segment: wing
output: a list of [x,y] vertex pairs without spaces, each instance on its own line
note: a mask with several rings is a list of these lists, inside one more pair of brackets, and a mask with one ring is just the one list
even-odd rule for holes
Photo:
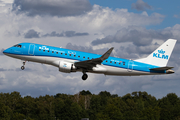
[[111,53],[114,48],[113,47],[111,48],[99,58],[88,60],[83,61],[79,62],[75,62],[74,65],[79,68],[87,69],[91,69],[97,65],[98,64],[100,64],[109,57]]

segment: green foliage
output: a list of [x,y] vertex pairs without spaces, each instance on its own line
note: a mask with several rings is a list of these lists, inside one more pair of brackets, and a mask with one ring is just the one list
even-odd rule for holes
[[88,90],[86,91],[84,90],[80,92],[80,95],[92,95],[90,91]]
[[14,113],[12,117],[13,120],[21,120],[25,119],[25,115],[24,115],[20,113]]
[[63,94],[59,93],[54,96],[48,96],[50,95],[42,96],[37,97],[39,98],[34,98],[30,96],[21,97],[20,92],[4,93],[0,93],[0,120],[24,120],[22,119],[31,120],[79,120],[82,118],[88,118],[94,120],[130,120],[128,119],[137,120],[180,120],[180,98],[174,93],[170,93],[166,96],[161,99],[157,99],[146,92],[134,92],[130,94],[129,93],[121,97],[116,94],[111,95],[110,92],[103,91],[96,95],[90,93],[92,92],[83,90],[77,94],[71,95]]
[[10,120],[12,113],[11,109],[7,106],[6,106],[2,103],[0,103],[0,120]]
[[180,117],[180,100],[176,94],[174,93],[169,93],[166,97],[162,97],[164,98],[158,100],[158,105],[161,109],[160,115],[160,119],[163,120],[174,119],[172,120],[179,119]]

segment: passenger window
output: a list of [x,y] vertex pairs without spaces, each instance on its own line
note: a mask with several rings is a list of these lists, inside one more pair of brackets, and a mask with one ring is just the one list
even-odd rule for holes
[[119,62],[119,66],[121,63],[122,62]]
[[109,62],[112,63],[112,61]]
[[71,56],[71,54],[68,55]]
[[61,55],[63,54],[62,52]]
[[45,52],[45,50],[42,51]]
[[55,53],[58,54],[58,52]]
[[85,58],[84,56],[83,58]]
[[41,49],[38,50],[41,51]]
[[49,53],[49,50],[48,51]]
[[125,65],[125,62],[123,62],[123,65]]
[[54,51],[51,52],[54,53]]
[[115,63],[116,65],[116,62]]
[[80,57],[79,55],[78,57]]
[[108,62],[107,59],[106,62]]
[[67,55],[67,53],[64,54]]
[[73,56],[76,57],[76,55]]
[[88,58],[89,60],[89,57]]

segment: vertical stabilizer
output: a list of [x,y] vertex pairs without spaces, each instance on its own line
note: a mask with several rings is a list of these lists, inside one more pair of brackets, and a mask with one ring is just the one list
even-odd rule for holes
[[152,53],[147,57],[142,59],[134,60],[136,61],[145,63],[158,66],[162,67],[167,65],[168,61],[170,58],[171,54],[173,50],[177,40],[171,39],[169,39],[164,43]]

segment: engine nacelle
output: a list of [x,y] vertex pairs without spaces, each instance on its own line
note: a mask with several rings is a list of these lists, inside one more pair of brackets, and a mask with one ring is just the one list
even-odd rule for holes
[[93,72],[100,73],[104,73],[108,70],[107,69],[99,65],[95,65],[97,66],[92,68]]
[[76,66],[75,68],[74,64],[68,62],[62,61],[60,61],[59,66],[59,71],[62,72],[68,73],[72,72],[76,72]]

